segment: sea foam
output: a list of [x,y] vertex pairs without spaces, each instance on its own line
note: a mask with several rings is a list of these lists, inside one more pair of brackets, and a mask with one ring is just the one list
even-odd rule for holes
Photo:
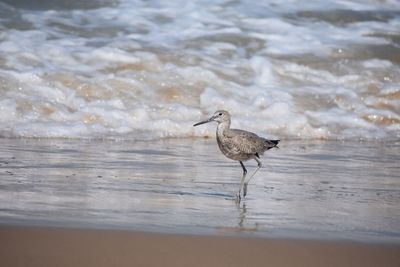
[[248,129],[266,137],[276,138],[397,140],[400,136],[400,52],[398,43],[400,19],[396,1],[331,1],[325,4],[315,0],[295,6],[292,1],[263,1],[259,3],[244,0],[233,2],[219,1],[213,4],[181,1],[169,3],[150,1],[121,0],[117,3],[99,1],[89,6],[74,5],[67,8],[64,4],[35,7],[0,3],[0,94],[0,137],[44,137],[130,139],[134,140],[185,137],[214,136],[214,126],[192,127],[193,123],[209,116],[217,109],[226,109],[232,113],[232,127]]

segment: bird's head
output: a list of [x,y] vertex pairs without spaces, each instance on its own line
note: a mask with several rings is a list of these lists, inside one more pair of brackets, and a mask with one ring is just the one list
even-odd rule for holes
[[219,123],[228,122],[230,121],[230,116],[229,112],[228,112],[224,110],[217,110],[210,118],[199,122],[193,125],[194,126],[196,126],[210,122],[215,121]]

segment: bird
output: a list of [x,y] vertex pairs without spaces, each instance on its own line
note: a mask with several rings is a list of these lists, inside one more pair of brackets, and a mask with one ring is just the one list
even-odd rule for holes
[[[239,189],[236,199],[239,203],[247,194],[247,187],[249,182],[262,166],[260,159],[260,155],[263,155],[264,152],[272,148],[279,148],[278,144],[281,140],[269,140],[259,136],[254,133],[248,131],[237,129],[230,129],[231,121],[231,117],[229,112],[224,110],[217,110],[211,117],[207,119],[194,124],[193,126],[196,126],[211,122],[217,122],[216,138],[220,151],[228,158],[239,162],[242,168],[243,172]],[[252,159],[254,159],[257,163],[257,167],[246,181],[247,170],[243,162]]]

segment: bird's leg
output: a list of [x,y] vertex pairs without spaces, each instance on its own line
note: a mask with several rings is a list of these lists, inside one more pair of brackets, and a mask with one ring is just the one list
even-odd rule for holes
[[245,197],[247,194],[247,187],[249,182],[257,172],[262,166],[262,164],[260,160],[256,157],[253,158],[257,161],[258,165],[257,167],[246,182],[244,183],[243,188],[243,196]]
[[240,204],[241,198],[241,192],[243,192],[244,183],[247,172],[247,171],[242,161],[239,161],[243,170],[243,175],[242,177],[240,186],[239,191],[237,196],[237,200]]

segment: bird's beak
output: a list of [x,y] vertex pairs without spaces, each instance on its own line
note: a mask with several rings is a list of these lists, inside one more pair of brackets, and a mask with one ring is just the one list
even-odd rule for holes
[[214,116],[210,117],[209,119],[202,121],[199,122],[193,125],[194,126],[196,126],[210,122],[214,120]]

